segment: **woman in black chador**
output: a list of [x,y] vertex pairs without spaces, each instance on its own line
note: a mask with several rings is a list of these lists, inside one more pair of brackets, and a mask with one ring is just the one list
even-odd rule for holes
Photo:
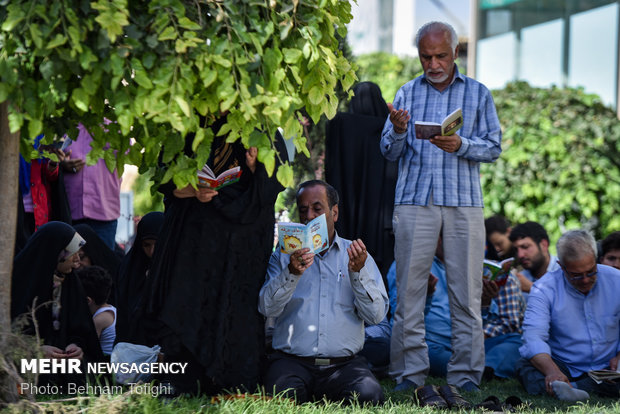
[[[166,361],[184,361],[189,363],[186,373],[162,379],[170,382],[178,393],[202,392],[210,395],[223,390],[245,390],[253,392],[257,387],[264,348],[264,321],[258,310],[258,293],[263,283],[269,258],[274,244],[274,203],[279,192],[283,189],[274,175],[269,178],[263,165],[256,160],[256,148],[246,150],[239,142],[225,143],[226,136],[215,136],[208,164],[216,175],[235,166],[240,166],[242,171],[240,180],[217,191],[191,188],[175,189],[169,185],[160,188],[165,197],[165,221],[156,245],[149,281],[150,293],[145,304],[146,318],[150,327],[152,343],[161,345]],[[216,134],[225,119],[220,119],[211,126]],[[186,142],[192,143],[191,135]]]
[[340,196],[340,218],[336,224],[336,229],[341,237],[349,239],[361,238],[376,262],[384,278],[394,258],[394,238],[392,232],[392,217],[397,176],[397,163],[388,161],[381,155],[380,148],[381,132],[389,114],[387,105],[382,97],[379,86],[371,82],[361,82],[353,88],[355,95],[351,100],[348,112],[340,112],[327,124],[325,166],[326,181],[336,188]]
[[133,245],[123,260],[121,264],[115,290],[117,313],[116,336],[116,342],[128,342],[140,344],[145,344],[147,340],[141,335],[141,331],[137,326],[141,322],[135,317],[139,305],[143,299],[150,265],[152,261],[153,249],[162,227],[165,215],[161,212],[149,212],[141,218],[137,226],[137,230]]
[[[80,282],[73,271],[79,264],[78,251],[85,240],[67,223],[51,221],[41,226],[15,258],[13,268],[11,302],[11,317],[14,322],[19,316],[30,312],[35,298],[37,308],[35,315],[39,334],[43,344],[41,350],[44,358],[75,358],[85,361],[102,361],[103,357],[84,291]],[[55,378],[39,378],[44,383],[49,381],[59,383],[68,381],[68,377],[61,377],[59,373]],[[25,334],[35,334],[35,326],[31,322],[21,327]]]

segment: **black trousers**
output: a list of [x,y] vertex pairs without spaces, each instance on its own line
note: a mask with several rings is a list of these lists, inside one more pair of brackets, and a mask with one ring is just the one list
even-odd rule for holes
[[384,395],[380,384],[370,370],[364,357],[356,356],[352,359],[344,362],[328,365],[317,365],[277,351],[269,356],[269,366],[264,383],[266,393],[295,399],[298,403],[302,403],[325,398],[331,401],[351,401],[355,399],[361,403],[381,404],[384,400]]
[[390,360],[390,339],[381,337],[379,338],[368,337],[365,341],[363,349],[359,353],[359,355],[365,357],[372,369],[389,366]]

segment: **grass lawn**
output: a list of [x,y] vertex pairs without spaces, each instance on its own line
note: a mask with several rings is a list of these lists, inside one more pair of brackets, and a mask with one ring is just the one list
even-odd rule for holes
[[[74,398],[68,398],[63,401],[39,401],[36,406],[25,402],[9,407],[1,412],[6,413],[41,412],[58,413],[62,412],[77,413],[142,413],[146,414],[189,413],[275,413],[279,414],[316,413],[326,414],[351,413],[438,413],[447,411],[419,407],[410,393],[406,392],[395,393],[390,391],[395,384],[392,380],[382,380],[386,396],[386,403],[378,407],[368,407],[320,402],[298,406],[287,400],[273,399],[262,399],[256,395],[243,398],[214,400],[208,397],[194,398],[183,397],[170,400],[154,398],[150,395],[124,394],[91,397],[85,396]],[[517,396],[527,405],[515,411],[519,413],[579,413],[584,414],[597,413],[620,413],[620,399],[614,399],[593,397],[585,403],[567,403],[548,396],[529,396],[515,379],[508,381],[493,381],[483,383],[481,393],[464,393],[463,397],[473,404],[477,404],[493,394],[503,402],[510,396]],[[463,413],[473,413],[492,412],[478,409],[460,410]],[[446,382],[431,377],[428,382],[439,385]]]

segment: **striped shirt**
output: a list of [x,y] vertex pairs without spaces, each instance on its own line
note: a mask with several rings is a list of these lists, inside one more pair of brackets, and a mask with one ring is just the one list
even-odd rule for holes
[[[393,161],[399,160],[399,174],[396,188],[395,205],[427,205],[431,196],[434,204],[444,206],[469,206],[482,207],[483,203],[479,175],[479,162],[494,162],[501,154],[501,129],[492,97],[488,89],[480,83],[459,73],[455,64],[455,75],[451,84],[440,93],[423,75],[407,83],[398,90],[393,103],[394,108],[407,110],[411,118],[406,132],[399,134],[395,133],[392,123],[387,119],[382,133],[381,150],[386,159]],[[464,125],[457,133],[461,137],[462,145],[456,153],[445,152],[428,141],[415,138],[414,121],[440,122],[457,108],[462,108]]]

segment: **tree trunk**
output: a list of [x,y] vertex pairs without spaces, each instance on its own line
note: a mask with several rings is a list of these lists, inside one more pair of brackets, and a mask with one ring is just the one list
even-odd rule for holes
[[[8,339],[11,329],[10,303],[11,299],[11,280],[16,229],[18,197],[19,133],[12,134],[9,129],[8,120],[8,102],[6,101],[0,104],[0,357],[7,355]],[[4,370],[0,370],[0,402],[8,403],[18,401],[16,382]]]

